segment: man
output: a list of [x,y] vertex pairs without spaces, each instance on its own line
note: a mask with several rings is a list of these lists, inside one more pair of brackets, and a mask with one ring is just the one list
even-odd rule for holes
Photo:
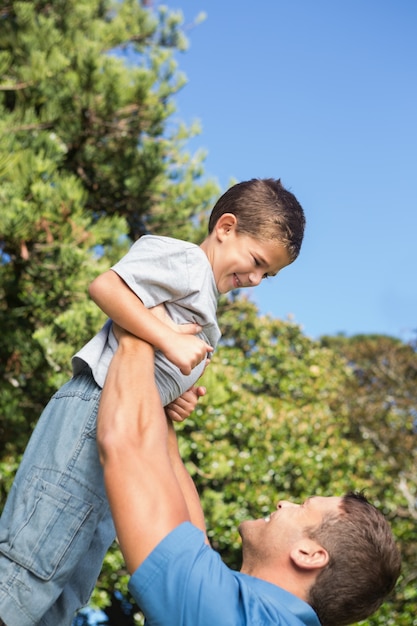
[[276,510],[265,519],[242,522],[239,530],[242,540],[243,561],[241,572],[231,571],[208,545],[202,509],[196,489],[180,458],[172,423],[167,422],[154,382],[152,346],[121,332],[119,347],[110,366],[100,405],[97,437],[107,492],[121,548],[131,577],[129,588],[150,624],[162,626],[247,626],[255,624],[265,626],[340,626],[364,619],[377,609],[394,586],[400,570],[400,557],[389,527],[383,516],[360,495],[350,494],[343,497],[311,497],[300,506],[286,501],[278,503]]

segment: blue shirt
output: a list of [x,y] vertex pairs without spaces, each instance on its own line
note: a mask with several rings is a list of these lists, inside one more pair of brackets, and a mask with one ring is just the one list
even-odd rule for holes
[[132,576],[128,588],[145,615],[147,626],[321,626],[316,614],[309,605],[292,594],[270,583],[232,570],[223,563],[218,553],[205,544],[203,533],[187,521],[174,529],[152,552]]

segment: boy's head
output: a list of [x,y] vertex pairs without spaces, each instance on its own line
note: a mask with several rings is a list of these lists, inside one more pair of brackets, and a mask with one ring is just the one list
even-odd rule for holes
[[283,187],[280,180],[268,179],[252,179],[237,184],[228,189],[217,201],[211,213],[209,221],[209,235],[213,230],[214,226],[223,214],[228,213],[235,215],[237,222],[236,233],[248,235],[262,242],[275,241],[281,244],[287,250],[291,263],[295,260],[299,254],[303,238],[305,226],[305,216],[301,206],[294,195]]

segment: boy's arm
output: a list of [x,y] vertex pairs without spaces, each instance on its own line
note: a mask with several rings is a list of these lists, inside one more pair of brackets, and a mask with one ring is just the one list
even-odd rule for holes
[[[97,439],[107,492],[120,545],[129,571],[133,572],[164,537],[184,521],[191,520],[188,502],[194,519],[201,527],[201,506],[198,512],[198,496],[185,477],[184,470],[180,467],[174,441],[164,413],[154,379],[154,356],[152,346],[125,333],[120,337],[119,346],[111,362],[101,397],[98,416]],[[140,376],[141,384],[136,384]]]
[[[175,330],[169,325],[152,314],[150,310],[145,307],[142,302],[116,273],[112,269],[98,276],[89,286],[89,295],[108,317],[121,327],[138,337],[144,340],[163,352],[168,359],[177,366],[184,375],[189,375],[192,369],[202,361],[213,348],[194,334],[190,334],[190,324],[186,333],[179,332],[181,327]],[[196,333],[201,329],[198,325],[194,325]]]

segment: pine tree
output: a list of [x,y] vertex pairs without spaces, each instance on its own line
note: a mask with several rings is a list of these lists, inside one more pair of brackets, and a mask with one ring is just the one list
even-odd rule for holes
[[185,150],[187,141],[197,129],[171,122],[175,95],[186,81],[178,70],[175,55],[187,47],[181,27],[182,15],[162,8],[158,11],[135,0],[57,0],[11,1],[0,10],[0,329],[0,407],[2,418],[0,429],[0,455],[3,459],[4,488],[36,420],[52,392],[69,377],[71,355],[98,329],[104,318],[87,297],[87,285],[98,272],[108,268],[145,230],[197,240],[201,235],[205,213],[218,191],[213,181],[202,182],[204,154],[190,156]]

